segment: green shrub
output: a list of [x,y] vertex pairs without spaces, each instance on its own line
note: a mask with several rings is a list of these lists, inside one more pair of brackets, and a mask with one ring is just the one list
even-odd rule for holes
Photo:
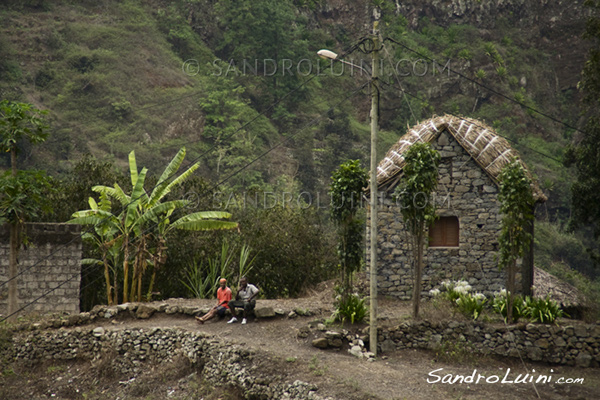
[[504,288],[501,292],[497,292],[492,303],[492,307],[495,312],[502,315],[505,321],[507,321],[508,311],[508,297],[512,296],[513,302],[513,307],[512,318],[513,322],[517,322],[519,319],[527,316],[527,312],[525,303],[522,297],[518,295],[510,295]]
[[456,304],[460,312],[473,320],[477,320],[481,314],[487,302],[486,296],[481,293],[477,293],[473,295],[469,294],[459,294],[459,298],[456,300]]
[[357,293],[348,295],[343,299],[339,296],[336,306],[336,310],[332,316],[332,321],[339,321],[343,323],[348,319],[352,324],[362,322],[367,315],[368,309],[365,303],[365,299],[360,297]]
[[533,322],[549,324],[555,323],[558,318],[565,316],[565,314],[556,302],[547,297],[545,299],[537,298],[532,298],[528,296],[525,299],[526,316]]

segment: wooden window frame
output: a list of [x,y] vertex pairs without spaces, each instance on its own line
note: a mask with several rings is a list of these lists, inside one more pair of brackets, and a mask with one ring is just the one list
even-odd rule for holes
[[442,216],[435,221],[429,228],[429,247],[436,248],[457,248],[460,244],[460,222],[457,216]]

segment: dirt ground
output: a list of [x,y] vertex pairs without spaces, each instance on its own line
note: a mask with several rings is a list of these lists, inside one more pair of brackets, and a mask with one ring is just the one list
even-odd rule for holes
[[[114,329],[173,327],[204,332],[227,341],[245,345],[256,351],[260,365],[270,369],[274,375],[284,376],[289,383],[298,379],[317,385],[319,394],[345,400],[452,399],[600,399],[600,375],[597,369],[584,369],[481,356],[467,353],[448,355],[422,350],[399,350],[379,355],[374,362],[355,358],[345,350],[320,350],[311,346],[312,337],[298,338],[297,331],[311,323],[331,316],[331,292],[325,288],[300,299],[259,300],[257,304],[287,311],[299,308],[313,311],[314,315],[294,318],[251,319],[247,325],[227,324],[225,320],[214,319],[201,326],[190,316],[158,314],[147,320],[137,320],[119,316],[116,320],[95,321],[94,325]],[[101,365],[82,362],[45,363],[29,369],[16,367],[12,370],[4,371],[0,377],[0,399],[156,399],[175,398],[180,399],[231,400],[244,399],[237,388],[215,388],[205,384],[197,371],[182,359],[172,365],[148,365],[140,376],[125,380],[109,372]],[[430,382],[448,374],[471,375],[475,372],[486,377],[496,375],[502,378],[509,368],[509,378],[513,379],[519,374],[552,375],[553,383],[485,383],[483,378],[478,384]],[[410,304],[396,301],[379,300],[380,326],[408,319]],[[172,299],[167,302],[173,304],[204,306],[212,305],[215,301]],[[558,383],[561,376],[566,380],[583,378],[583,383]],[[345,329],[358,332],[365,325],[345,325]]]

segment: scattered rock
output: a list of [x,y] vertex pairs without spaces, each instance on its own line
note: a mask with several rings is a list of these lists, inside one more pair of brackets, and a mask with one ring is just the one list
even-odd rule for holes
[[318,338],[312,341],[312,346],[317,348],[324,349],[328,348],[328,340],[325,338]]
[[148,319],[153,315],[156,310],[155,308],[144,305],[140,305],[137,309],[136,314],[136,318],[141,319]]
[[299,328],[297,335],[298,338],[307,338],[310,334],[310,328],[306,326]]
[[291,311],[288,315],[288,318],[292,319],[297,317],[298,315],[295,311]]
[[275,317],[276,313],[272,307],[256,307],[254,311],[256,318],[270,318]]
[[348,351],[350,354],[356,357],[361,358],[363,357],[363,349],[359,346],[352,346]]
[[100,327],[98,327],[93,329],[93,334],[95,337],[99,337],[103,336],[105,332],[104,328]]
[[592,360],[592,356],[586,352],[582,352],[576,357],[575,362],[576,366],[585,368],[589,367]]
[[169,315],[175,314],[180,312],[180,308],[177,306],[176,306],[172,305],[174,306],[169,306],[165,309],[165,313]]
[[325,324],[321,323],[320,322],[317,326],[317,330],[318,330],[323,332],[327,330],[327,328]]

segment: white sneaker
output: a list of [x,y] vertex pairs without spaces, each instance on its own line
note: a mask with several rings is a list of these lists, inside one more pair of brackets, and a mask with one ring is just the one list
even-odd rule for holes
[[234,323],[238,321],[236,317],[232,317],[231,320],[230,320],[226,323],[230,324]]
[[243,318],[241,323],[242,325],[247,323],[247,322],[246,318]]

